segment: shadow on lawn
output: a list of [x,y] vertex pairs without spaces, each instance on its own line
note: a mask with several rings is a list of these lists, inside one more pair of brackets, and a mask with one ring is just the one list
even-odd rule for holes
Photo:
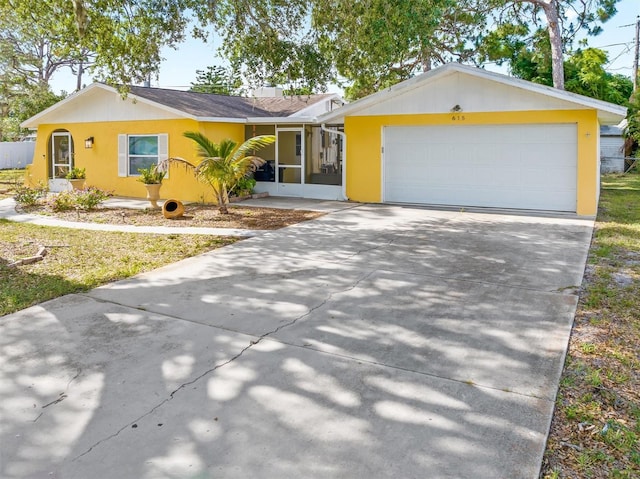
[[0,258],[0,317],[18,309],[22,309],[41,302],[66,294],[88,290],[86,286],[79,282],[70,281],[59,275],[40,274],[26,271],[21,267],[11,268],[7,266],[10,262],[4,258]]

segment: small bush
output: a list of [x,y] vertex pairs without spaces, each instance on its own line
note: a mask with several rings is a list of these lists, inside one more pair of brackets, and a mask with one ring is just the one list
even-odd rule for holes
[[110,193],[99,189],[95,187],[90,187],[79,191],[75,191],[76,199],[76,204],[80,209],[87,210],[91,210],[95,208],[106,199],[112,195]]
[[38,204],[41,199],[45,198],[48,192],[48,187],[41,185],[35,187],[17,186],[13,197],[16,202],[22,206],[34,206]]
[[54,211],[58,212],[71,210],[75,208],[75,195],[73,191],[63,191],[56,194],[49,198],[47,202],[47,206]]
[[256,184],[256,180],[252,177],[245,176],[239,180],[231,192],[231,195],[236,196],[243,196],[251,194]]
[[97,206],[110,196],[110,193],[99,189],[95,187],[89,187],[83,190],[73,190],[60,192],[51,198],[48,202],[48,206],[54,211],[66,211],[74,209],[89,210],[95,209]]

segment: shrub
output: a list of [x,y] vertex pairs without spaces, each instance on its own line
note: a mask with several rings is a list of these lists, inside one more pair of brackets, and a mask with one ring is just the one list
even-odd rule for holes
[[256,180],[253,177],[245,176],[238,181],[232,190],[230,194],[237,196],[243,196],[251,194],[256,184]]
[[62,191],[50,197],[47,203],[48,207],[57,212],[62,211],[67,211],[75,208],[75,195],[73,191]]
[[91,210],[95,208],[106,199],[112,195],[110,193],[99,189],[95,187],[89,187],[83,190],[75,191],[75,202],[77,207],[84,210]]
[[96,208],[99,204],[110,196],[110,193],[106,192],[95,187],[89,187],[82,190],[76,190],[64,191],[57,194],[50,198],[47,205],[54,211],[66,211],[74,209],[89,210]]
[[40,184],[36,187],[17,186],[15,190],[15,194],[13,197],[16,202],[22,206],[33,206],[37,205],[42,198],[45,198],[48,192],[48,188]]

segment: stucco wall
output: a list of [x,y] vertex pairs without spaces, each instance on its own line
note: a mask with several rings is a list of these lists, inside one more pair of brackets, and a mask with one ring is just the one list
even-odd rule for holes
[[[184,132],[190,130],[201,131],[216,143],[228,137],[238,142],[244,141],[244,125],[225,123],[206,123],[200,124],[194,120],[182,119],[179,120],[150,120],[130,122],[104,122],[43,125],[39,127],[33,163],[29,171],[28,182],[34,184],[47,182],[48,143],[51,138],[51,133],[57,129],[67,129],[74,139],[75,150],[74,155],[75,167],[86,168],[87,178],[86,184],[110,191],[119,196],[144,198],[146,194],[144,186],[134,177],[118,177],[118,134],[169,134],[169,157],[181,157],[191,162],[198,162],[195,145],[193,141],[183,137]],[[162,198],[173,198],[185,201],[200,201],[213,202],[211,188],[196,181],[192,173],[183,168],[172,166],[168,180],[164,180],[160,193]],[[93,149],[84,149],[84,138],[94,137]]]
[[444,113],[436,114],[352,116],[345,119],[345,130],[348,139],[347,154],[347,195],[351,200],[366,202],[380,202],[382,193],[381,175],[382,163],[381,146],[383,126],[400,125],[488,125],[558,123],[577,123],[577,144],[578,157],[577,174],[577,214],[590,216],[595,215],[597,210],[598,185],[598,145],[599,127],[596,110],[552,110],[545,111],[490,112],[484,113],[465,112],[461,114]]

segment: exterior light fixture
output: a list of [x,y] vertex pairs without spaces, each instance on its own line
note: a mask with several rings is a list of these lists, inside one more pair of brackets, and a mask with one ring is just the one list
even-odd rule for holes
[[93,148],[94,141],[94,137],[90,137],[85,139],[85,147],[86,149],[90,149]]

